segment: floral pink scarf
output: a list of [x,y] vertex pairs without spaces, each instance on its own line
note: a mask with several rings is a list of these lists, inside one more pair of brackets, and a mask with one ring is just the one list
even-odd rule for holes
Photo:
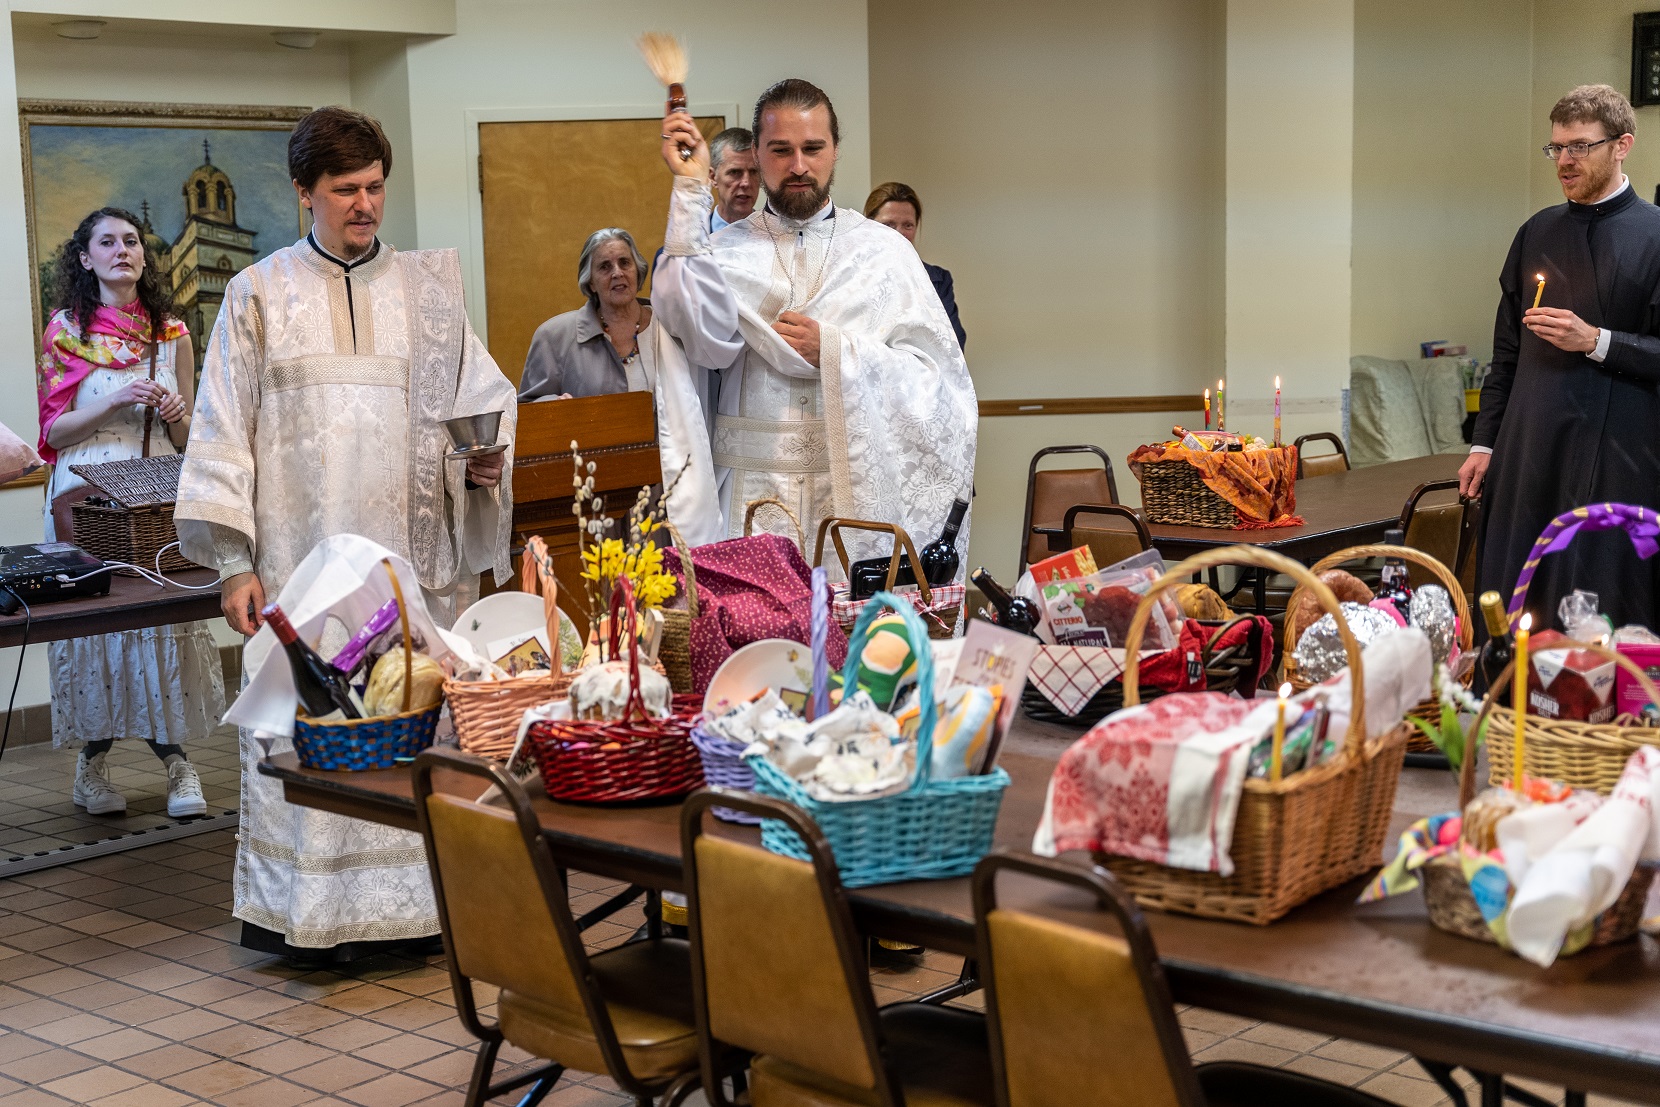
[[[58,310],[48,322],[43,339],[43,349],[36,371],[41,426],[38,452],[49,464],[57,461],[57,452],[46,442],[51,427],[62,414],[72,408],[79,383],[96,368],[127,370],[146,366],[149,358],[143,346],[152,340],[152,328],[147,314],[137,300],[120,308],[104,305],[97,307],[87,334],[82,333],[70,311]],[[169,318],[154,336],[156,342],[169,341],[189,333],[183,322]]]

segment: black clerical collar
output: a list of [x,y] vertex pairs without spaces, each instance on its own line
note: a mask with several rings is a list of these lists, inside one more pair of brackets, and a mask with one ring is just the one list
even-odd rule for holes
[[1584,205],[1568,200],[1568,207],[1571,214],[1594,217],[1611,215],[1623,210],[1639,200],[1635,188],[1628,183],[1612,196],[1595,204]]
[[374,239],[370,247],[364,254],[354,261],[348,262],[334,255],[320,245],[314,237],[314,232],[308,232],[306,238],[307,243],[323,258],[349,272],[370,262],[377,256],[380,248],[378,236]]
[[764,206],[764,210],[778,220],[785,222],[805,224],[833,219],[837,211],[833,200],[827,200],[823,208],[813,215],[803,220],[794,220],[781,214],[773,208],[769,200]]

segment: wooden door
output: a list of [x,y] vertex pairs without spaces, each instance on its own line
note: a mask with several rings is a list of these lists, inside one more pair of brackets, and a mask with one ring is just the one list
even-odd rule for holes
[[[534,330],[552,316],[581,307],[584,298],[577,286],[578,261],[583,243],[594,230],[618,226],[630,232],[649,264],[663,243],[672,178],[660,159],[661,119],[483,122],[479,130],[480,174],[489,350],[506,376],[518,382]],[[724,118],[714,117],[696,121],[707,138],[725,127]]]

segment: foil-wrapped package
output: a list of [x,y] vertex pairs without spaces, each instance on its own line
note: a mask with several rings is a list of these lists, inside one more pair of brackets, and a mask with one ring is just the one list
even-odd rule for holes
[[[1323,682],[1347,667],[1348,659],[1333,616],[1328,613],[1309,626],[1297,643],[1294,653],[1299,675],[1305,680],[1316,683]],[[1348,626],[1362,649],[1384,633],[1398,628],[1398,623],[1384,612],[1356,603],[1346,602],[1339,605]]]
[[1456,617],[1451,599],[1445,588],[1436,584],[1425,584],[1414,590],[1410,603],[1410,623],[1424,632],[1430,641],[1433,660],[1438,665],[1448,662],[1454,646]]

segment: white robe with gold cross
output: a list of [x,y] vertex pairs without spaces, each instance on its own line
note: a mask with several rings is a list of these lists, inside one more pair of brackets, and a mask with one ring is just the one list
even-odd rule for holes
[[[302,239],[233,277],[206,352],[175,515],[185,555],[229,575],[253,567],[271,599],[314,545],[329,535],[354,532],[407,557],[429,605],[444,626],[487,569],[506,582],[511,508],[511,445],[501,488],[466,490],[463,464],[442,459],[451,447],[441,422],[454,416],[502,411],[501,439],[511,443],[516,423],[516,395],[466,321],[455,251],[398,252],[383,244],[373,258],[347,270]],[[327,947],[350,941],[413,938],[438,932],[436,912],[420,839],[414,834],[286,803],[280,783],[256,772],[266,746],[244,731],[242,813],[234,886],[236,917],[281,933],[295,946]]]

